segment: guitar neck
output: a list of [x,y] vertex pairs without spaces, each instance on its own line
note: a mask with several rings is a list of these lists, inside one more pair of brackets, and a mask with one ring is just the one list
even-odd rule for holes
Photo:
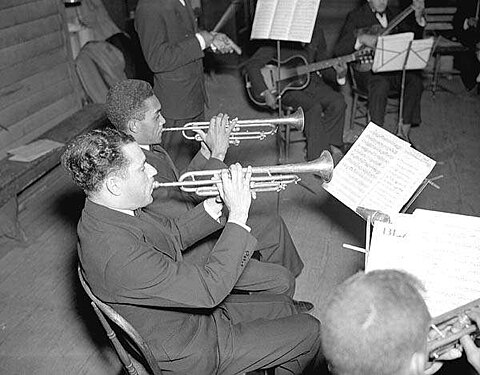
[[388,25],[381,33],[380,36],[384,36],[387,35],[407,17],[410,13],[414,11],[415,8],[414,8],[413,4],[406,8],[393,19]]
[[[288,76],[293,76],[306,74],[320,70],[326,69],[333,66],[337,63],[341,63],[342,62],[347,63],[356,60],[355,53],[337,58],[334,58],[302,66],[297,67],[294,72],[289,72]],[[282,73],[282,79],[284,76]]]

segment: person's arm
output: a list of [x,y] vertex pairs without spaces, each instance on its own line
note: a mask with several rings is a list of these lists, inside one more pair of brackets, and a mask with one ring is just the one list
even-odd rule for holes
[[352,13],[349,13],[346,19],[334,48],[334,56],[341,56],[349,54],[354,52],[357,38],[357,32],[354,20]]
[[216,306],[230,293],[255,249],[256,241],[245,228],[251,201],[250,183],[251,173],[243,173],[240,164],[230,167],[230,173],[223,173],[220,187],[223,200],[229,211],[229,220],[208,259],[204,265],[196,265],[176,259],[176,261],[161,251],[163,247],[172,247],[168,236],[162,236],[161,231],[157,241],[151,245],[146,242],[118,236],[112,236],[112,241],[108,242],[109,247],[116,246],[127,250],[114,252],[114,256],[110,259],[104,274],[108,281],[116,291],[118,302],[149,306],[211,308]]
[[154,72],[165,72],[174,70],[191,62],[200,59],[204,56],[200,43],[194,33],[189,38],[173,43],[169,37],[169,28],[174,27],[182,27],[182,25],[175,26],[171,25],[177,18],[173,10],[168,8],[160,9],[155,6],[145,7],[138,7],[136,11],[135,25],[145,57],[150,68]]
[[260,70],[276,56],[276,49],[272,46],[261,46],[247,62],[245,66],[247,72],[251,82],[252,86],[252,91],[255,97],[265,97],[265,95],[267,88]]

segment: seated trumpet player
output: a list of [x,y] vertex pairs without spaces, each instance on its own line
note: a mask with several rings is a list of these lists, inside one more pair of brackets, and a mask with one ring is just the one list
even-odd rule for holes
[[[128,79],[117,83],[109,90],[106,103],[107,116],[115,128],[133,137],[142,149],[146,157],[147,162],[157,170],[156,181],[160,183],[178,181],[179,174],[167,152],[159,146],[165,121],[161,112],[161,105],[150,85],[146,81]],[[249,224],[252,228],[252,234],[260,239],[254,255],[236,285],[236,289],[277,293],[283,293],[293,297],[295,286],[295,279],[301,272],[304,266],[284,221],[279,216],[264,215],[260,217],[249,217]],[[228,121],[228,116],[221,114],[212,118],[208,132],[198,131],[204,140],[199,151],[188,166],[188,170],[214,170],[228,168],[223,162],[229,146],[229,136],[234,124]],[[152,214],[173,219],[187,213],[205,198],[194,194],[187,194],[176,188],[159,188],[153,191],[153,200],[142,209]],[[194,244],[184,251],[184,260],[197,264],[206,264],[221,233],[220,229],[207,239]],[[301,302],[306,310],[314,308],[311,304]]]
[[[239,164],[232,165],[229,170],[222,173],[219,188],[222,203],[211,197],[175,220],[142,211],[153,199],[155,168],[148,163],[141,149],[130,135],[111,128],[89,132],[74,139],[67,147],[62,157],[62,163],[78,186],[83,189],[87,197],[77,229],[79,242],[78,251],[82,272],[93,293],[100,299],[113,307],[137,329],[151,348],[160,368],[171,374],[238,374],[262,368],[278,367],[286,374],[316,374],[319,359],[320,335],[320,323],[312,316],[302,313],[289,296],[281,294],[257,293],[249,295],[230,295],[231,291],[248,269],[251,257],[258,245],[247,224],[251,199],[250,182],[251,170],[244,172]],[[182,251],[218,230],[223,230],[204,266],[193,264],[183,260]],[[228,216],[220,224],[216,219],[222,215],[223,204],[228,208]]]
[[[436,373],[442,366],[442,361],[455,359],[461,357],[461,351],[452,345],[438,358],[439,362],[428,362],[432,355],[431,334],[433,321],[421,293],[424,289],[419,280],[404,271],[387,269],[373,271],[366,273],[360,272],[352,276],[336,288],[327,302],[322,322],[322,349],[332,375],[428,375]],[[476,347],[470,336],[463,336],[460,340],[469,361],[478,372],[480,368],[480,348]],[[473,322],[480,322],[480,310],[477,306],[466,313]]]
[[423,375],[427,364],[427,336],[431,318],[427,307],[419,291],[421,285],[414,277],[404,272],[395,270],[377,270],[367,273],[359,272],[348,279],[336,288],[326,305],[322,325],[322,349],[331,372],[336,375]]

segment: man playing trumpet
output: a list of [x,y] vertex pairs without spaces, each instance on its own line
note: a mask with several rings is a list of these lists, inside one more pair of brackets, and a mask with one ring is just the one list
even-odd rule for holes
[[[178,180],[179,174],[167,152],[159,144],[162,138],[162,131],[165,120],[162,115],[160,102],[147,82],[129,79],[116,83],[108,92],[106,105],[107,115],[112,124],[119,130],[132,136],[142,148],[148,163],[157,169],[156,182],[173,182]],[[279,216],[263,215],[249,219],[249,224],[252,228],[252,233],[260,240],[255,253],[235,287],[240,290],[280,293],[285,293],[292,297],[295,289],[295,279],[304,267],[284,221]],[[236,122],[229,122],[227,115],[221,114],[212,118],[208,133],[198,132],[204,140],[199,151],[188,166],[188,170],[215,170],[228,168],[223,162],[229,146],[229,135]],[[158,188],[153,193],[154,200],[144,207],[145,211],[158,216],[176,218],[188,212],[204,199],[194,194],[187,194],[176,188]],[[204,240],[194,244],[184,252],[185,260],[197,264],[205,264],[221,232],[217,233]],[[302,303],[306,309],[314,308],[310,304]]]
[[[320,323],[312,316],[301,313],[289,296],[279,294],[228,295],[248,267],[257,242],[246,224],[251,202],[250,180],[252,171],[243,172],[239,164],[231,166],[229,172],[223,171],[218,188],[222,199],[222,204],[214,198],[208,199],[175,220],[150,214],[141,209],[153,201],[155,168],[147,163],[144,153],[131,136],[113,129],[92,131],[71,141],[62,157],[62,163],[76,184],[85,191],[87,198],[78,226],[79,256],[82,271],[89,286],[97,297],[113,307],[137,329],[150,346],[161,369],[172,374],[238,374],[262,368],[279,367],[279,374],[315,374],[318,370],[320,339]],[[183,260],[182,251],[217,230],[223,230],[205,265],[196,265]],[[221,213],[224,204],[229,212],[224,226],[215,220]]]

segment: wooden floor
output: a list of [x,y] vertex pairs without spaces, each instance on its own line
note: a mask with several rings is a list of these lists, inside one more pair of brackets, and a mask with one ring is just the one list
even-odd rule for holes
[[[121,368],[77,283],[75,270],[77,259],[75,245],[75,227],[83,202],[83,196],[72,184],[61,169],[57,168],[40,182],[21,195],[20,221],[27,238],[25,243],[2,242],[0,253],[0,374],[120,374]],[[466,96],[457,76],[440,82],[452,92],[440,91],[434,100],[429,91],[425,91],[422,98],[423,124],[412,131],[412,138],[417,148],[438,162],[432,174],[445,176],[437,182],[442,189],[427,188],[415,203],[415,207],[480,216],[480,184],[480,97]],[[315,316],[321,317],[322,303],[334,286],[363,267],[363,255],[342,248],[343,242],[362,246],[363,241],[364,223],[354,214],[324,191],[315,179],[306,176],[304,181],[312,191],[293,185],[280,195],[279,209],[307,266],[297,281],[296,298],[310,300],[316,304]],[[269,116],[248,105],[240,78],[234,74],[212,74],[207,77],[207,89],[210,95],[211,108],[208,113],[225,112],[240,118],[256,118]],[[246,143],[229,151],[228,161],[240,160],[244,165],[271,165],[277,162],[277,148],[274,138],[261,143],[255,142]],[[275,210],[277,203],[277,194],[264,194],[254,203],[253,212],[258,213]],[[292,146],[292,162],[303,161],[303,144],[297,143]],[[352,131],[346,128],[345,137],[351,139],[362,130],[357,128]],[[390,119],[388,127],[392,127],[396,119]]]

